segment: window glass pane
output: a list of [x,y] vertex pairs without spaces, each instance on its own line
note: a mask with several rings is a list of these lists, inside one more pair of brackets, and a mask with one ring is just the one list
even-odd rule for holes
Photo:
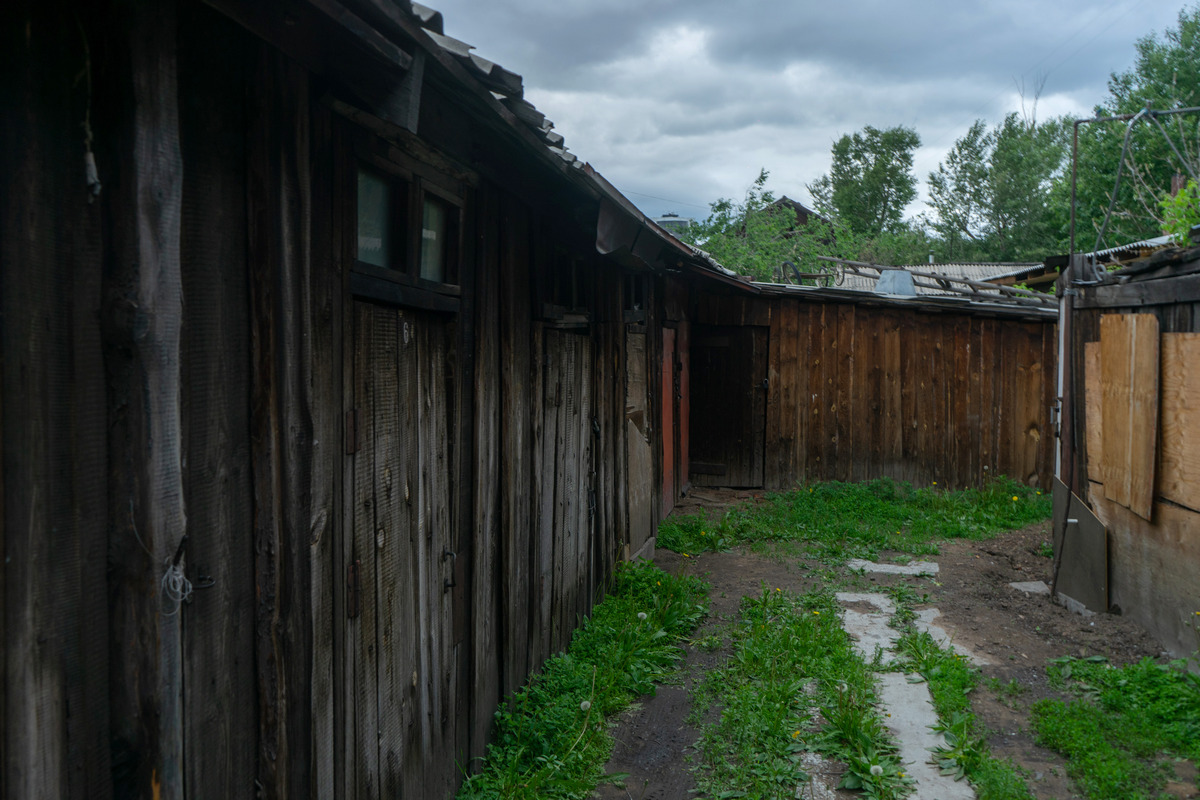
[[437,198],[426,196],[424,203],[421,246],[420,269],[420,278],[445,283],[446,275],[446,258],[449,228],[447,223],[449,212],[445,203]]
[[392,267],[391,237],[392,205],[392,187],[390,181],[378,174],[361,168],[358,173],[357,208],[357,257],[359,261],[382,267]]

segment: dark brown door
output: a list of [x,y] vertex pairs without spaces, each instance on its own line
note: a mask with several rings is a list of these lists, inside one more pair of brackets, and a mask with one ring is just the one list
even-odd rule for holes
[[763,486],[768,330],[765,326],[716,326],[694,325],[691,332],[690,353],[690,474],[692,482],[697,485],[756,488]]
[[442,798],[451,795],[456,775],[455,733],[458,683],[453,607],[454,550],[450,500],[453,445],[449,428],[452,324],[443,316],[356,302],[354,324],[353,450],[347,498],[353,505],[347,556],[347,679],[352,678],[351,696],[346,698],[347,794],[359,798]]

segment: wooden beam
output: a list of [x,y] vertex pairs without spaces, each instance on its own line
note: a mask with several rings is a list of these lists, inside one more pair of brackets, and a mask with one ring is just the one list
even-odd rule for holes
[[1200,302],[1200,273],[1169,278],[1080,288],[1076,304],[1077,308],[1131,308],[1145,306]]

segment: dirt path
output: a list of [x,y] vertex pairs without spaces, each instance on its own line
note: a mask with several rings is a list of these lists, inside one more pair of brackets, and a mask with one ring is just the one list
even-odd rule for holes
[[[1038,552],[1051,537],[1048,522],[983,542],[955,541],[941,545],[938,576],[924,577],[854,574],[843,568],[833,577],[822,564],[787,557],[768,548],[704,554],[690,559],[661,549],[654,560],[664,570],[702,576],[711,583],[709,618],[695,636],[696,642],[713,633],[722,637],[723,647],[712,652],[689,646],[678,685],[664,687],[625,713],[615,730],[616,744],[607,772],[630,773],[623,788],[604,786],[594,796],[640,800],[692,800],[695,785],[690,771],[698,729],[688,723],[691,685],[728,656],[728,638],[722,636],[725,627],[736,618],[742,597],[759,594],[763,585],[804,592],[832,578],[841,590],[872,591],[894,583],[907,583],[927,600],[916,608],[937,606],[942,613],[937,622],[957,641],[990,662],[981,668],[983,679],[973,698],[974,712],[989,731],[993,753],[1027,770],[1029,786],[1040,800],[1074,797],[1060,758],[1033,743],[1028,724],[1029,706],[1039,698],[1055,695],[1044,674],[1047,659],[1063,656],[1105,655],[1118,664],[1161,655],[1161,646],[1142,629],[1124,617],[1102,614],[1085,618],[1067,611],[1043,595],[1024,594],[1008,585],[1020,581],[1050,581],[1051,559]],[[744,501],[749,494],[725,492],[695,497],[683,513],[704,509],[720,514],[728,505]],[[1177,798],[1196,797],[1194,781],[1167,787]],[[1000,693],[989,688],[989,677],[1008,688]],[[881,563],[896,554],[880,553]],[[853,798],[855,793],[839,792],[839,797]]]

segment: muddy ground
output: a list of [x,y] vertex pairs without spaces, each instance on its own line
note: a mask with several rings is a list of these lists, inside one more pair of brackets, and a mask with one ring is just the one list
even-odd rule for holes
[[[1047,683],[1046,660],[1062,656],[1105,655],[1117,665],[1163,654],[1161,645],[1131,620],[1106,613],[1085,617],[1072,613],[1043,595],[1027,595],[1008,586],[1017,581],[1051,581],[1052,560],[1039,552],[1051,535],[1048,521],[983,542],[953,541],[940,545],[939,575],[932,577],[854,575],[842,569],[849,589],[866,590],[896,582],[908,582],[919,596],[929,596],[916,608],[937,607],[942,613],[935,623],[988,663],[981,667],[983,679],[973,698],[974,712],[988,731],[993,755],[1008,758],[1027,771],[1029,787],[1040,800],[1076,797],[1059,756],[1035,744],[1028,723],[1028,709],[1035,700],[1056,694]],[[614,731],[616,744],[607,772],[630,774],[622,786],[602,786],[594,796],[601,799],[690,800],[696,796],[691,770],[698,729],[688,724],[691,685],[729,655],[725,648],[710,652],[689,646],[677,684],[661,687],[625,713]],[[721,632],[735,618],[743,596],[758,595],[763,584],[804,593],[829,576],[816,575],[827,568],[769,548],[740,548],[726,553],[707,553],[690,558],[660,549],[653,560],[665,571],[703,576],[710,584],[710,614],[694,639]],[[730,505],[754,499],[750,492],[694,491],[675,513],[704,512],[717,519]],[[1197,798],[1195,775],[1180,775],[1167,791],[1179,798]],[[988,688],[988,677],[1008,686],[1014,680],[1020,689],[998,692]],[[879,561],[889,561],[893,553],[880,553]],[[856,794],[842,791],[837,795],[852,799]]]

